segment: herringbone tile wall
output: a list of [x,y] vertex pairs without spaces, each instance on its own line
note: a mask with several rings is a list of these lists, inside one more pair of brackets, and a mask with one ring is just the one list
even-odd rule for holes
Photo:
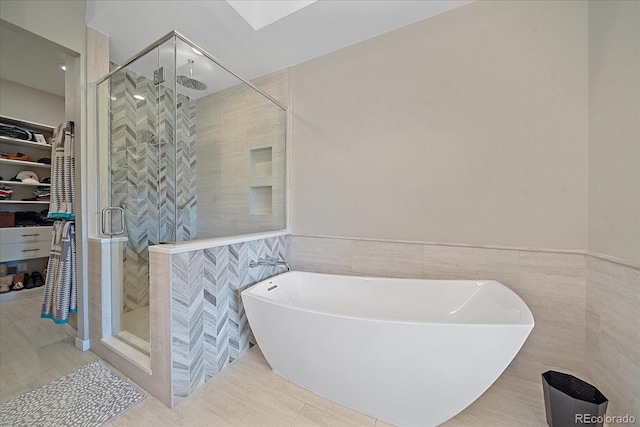
[[209,379],[249,349],[253,338],[242,303],[240,293],[249,286],[281,272],[272,267],[248,268],[250,261],[267,256],[288,261],[290,257],[290,236],[286,235],[199,250],[172,255],[171,296],[172,365],[171,369],[172,387],[172,402],[174,406]]
[[[163,86],[155,87],[152,81],[129,70],[124,70],[112,76],[111,83],[112,112],[111,165],[112,206],[125,207],[125,228],[128,239],[124,254],[123,279],[123,313],[149,305],[148,247],[164,241],[177,242],[196,238],[196,196],[195,101],[179,93],[177,103],[176,144],[173,140],[173,92]],[[142,95],[144,100],[135,99],[133,95]]]

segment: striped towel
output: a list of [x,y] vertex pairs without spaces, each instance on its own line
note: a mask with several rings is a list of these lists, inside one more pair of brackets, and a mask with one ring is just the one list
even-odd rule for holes
[[76,278],[75,221],[56,221],[53,225],[52,245],[47,269],[41,317],[51,319],[57,324],[63,324],[68,322],[69,314],[77,312],[77,287]]
[[60,124],[56,129],[54,135],[54,142],[52,149],[51,189],[49,213],[47,217],[56,219],[75,220],[75,215],[74,203],[75,183],[74,132],[74,122],[70,121]]

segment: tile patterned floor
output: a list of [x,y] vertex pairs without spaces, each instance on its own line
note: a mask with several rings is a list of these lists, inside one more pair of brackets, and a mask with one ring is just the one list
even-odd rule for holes
[[14,300],[0,302],[0,403],[10,400],[22,394],[61,377],[99,358],[93,352],[82,352],[75,348],[73,341],[65,332],[65,326],[54,324],[50,319],[40,319],[42,292],[34,292],[20,291],[26,293]]
[[[328,426],[390,426],[385,423],[318,396],[294,384],[271,371],[258,347],[252,349],[199,389],[174,409],[170,409],[151,396],[110,423],[109,426],[271,426],[275,427]],[[14,301],[3,301],[0,305],[0,402],[3,402],[73,371],[99,358],[91,352],[79,352],[64,332],[64,328],[39,318],[40,296]],[[442,425],[446,427],[477,426],[528,426],[535,427],[546,426],[541,385],[527,382],[505,374],[482,396],[467,409]]]
[[[288,426],[294,427],[309,426],[369,426],[374,427],[389,426],[389,424],[357,412],[316,395],[294,384],[271,371],[258,348],[254,346],[250,351],[222,371],[174,409],[170,410],[153,398],[147,399],[118,418],[110,425],[117,426]],[[546,426],[541,385],[523,382],[513,377],[503,376],[476,402],[460,414],[442,425],[446,427],[475,426],[528,426],[535,427]]]

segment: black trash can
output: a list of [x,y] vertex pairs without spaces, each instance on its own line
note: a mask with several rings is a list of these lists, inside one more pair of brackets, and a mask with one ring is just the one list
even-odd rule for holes
[[606,412],[608,401],[604,395],[595,387],[571,375],[553,371],[548,371],[542,374],[543,389],[547,422],[550,427],[568,427],[585,425],[602,427]]

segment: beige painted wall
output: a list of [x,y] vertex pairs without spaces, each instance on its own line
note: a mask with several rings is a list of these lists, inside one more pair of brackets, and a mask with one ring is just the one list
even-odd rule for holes
[[294,118],[292,197],[293,209],[292,231],[296,234],[304,234],[563,249],[585,249],[587,245],[588,180],[588,139],[587,4],[583,2],[486,2],[477,2],[291,68]]
[[640,264],[640,3],[627,1],[590,1],[589,6],[589,184],[590,191],[589,210],[589,250]]
[[52,126],[56,126],[65,120],[65,98],[29,87],[8,80],[0,79],[0,114],[10,117],[21,119]]

